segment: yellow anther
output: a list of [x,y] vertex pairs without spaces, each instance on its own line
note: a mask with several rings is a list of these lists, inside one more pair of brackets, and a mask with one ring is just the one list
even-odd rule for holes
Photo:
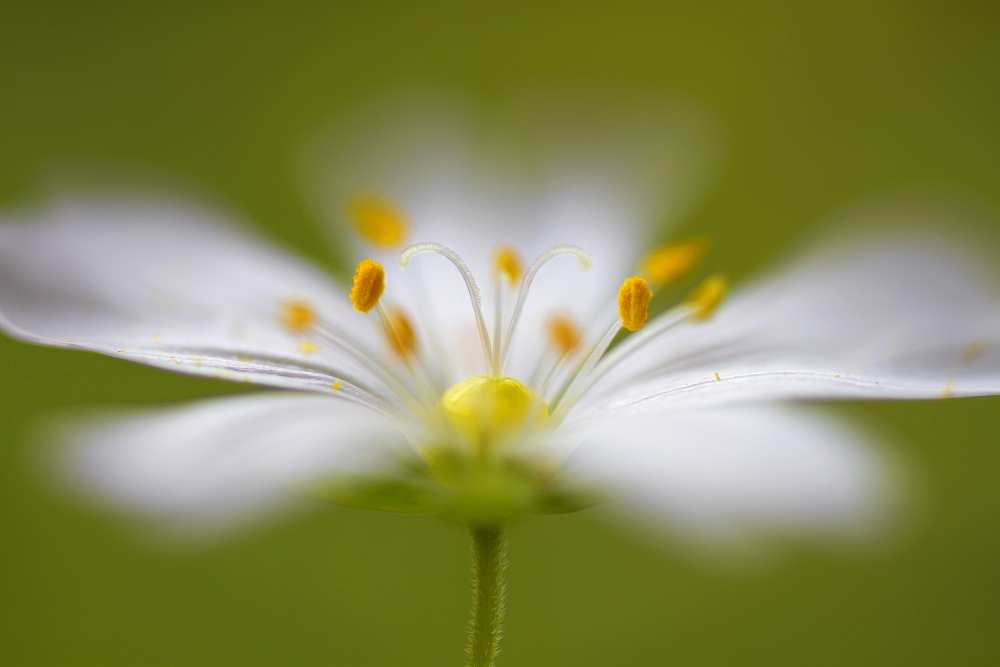
[[379,247],[390,248],[399,245],[406,235],[406,224],[404,215],[391,201],[371,194],[358,196],[348,205],[348,213],[355,230],[368,242]]
[[689,241],[664,246],[647,255],[641,264],[642,272],[654,285],[661,286],[674,282],[683,277],[697,265],[703,256],[708,243],[703,239],[694,239]]
[[724,298],[728,285],[727,279],[719,274],[708,278],[691,293],[687,300],[687,304],[693,309],[693,316],[699,320],[705,320],[711,317]]
[[546,325],[551,343],[562,355],[568,355],[575,351],[580,345],[582,338],[582,334],[573,321],[566,315],[557,314],[552,316],[547,320]]
[[523,267],[519,255],[512,248],[504,246],[497,249],[494,255],[495,268],[506,277],[511,285],[516,284],[519,280],[523,273]]
[[317,317],[315,311],[307,302],[299,300],[290,300],[282,303],[281,314],[281,323],[286,329],[294,333],[302,333],[309,329],[316,321]]
[[307,340],[303,340],[299,342],[298,347],[299,352],[304,355],[311,355],[316,353],[319,349],[316,343]]
[[390,312],[385,329],[386,337],[390,347],[398,356],[404,359],[409,359],[416,352],[417,346],[416,334],[409,318],[401,309],[393,308]]
[[336,381],[332,383],[330,387],[332,392],[339,392],[342,388],[342,383],[338,381]]
[[653,295],[652,291],[646,279],[640,276],[633,276],[623,281],[618,294],[618,310],[622,326],[632,332],[639,331],[648,319],[648,308]]
[[509,377],[473,376],[455,385],[446,391],[441,400],[446,415],[453,428],[468,441],[481,446],[497,441],[514,434],[529,423],[529,419],[535,419],[540,426],[548,416],[547,404],[521,383]]
[[352,304],[357,311],[366,313],[376,306],[385,288],[385,279],[384,268],[378,263],[370,259],[363,259],[357,266],[353,279],[349,297]]

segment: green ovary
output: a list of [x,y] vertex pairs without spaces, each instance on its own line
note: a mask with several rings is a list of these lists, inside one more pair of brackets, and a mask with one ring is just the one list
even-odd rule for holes
[[473,376],[449,388],[442,397],[441,403],[449,422],[456,431],[467,440],[481,447],[504,439],[527,427],[539,426],[548,418],[548,405],[520,382],[509,377]]

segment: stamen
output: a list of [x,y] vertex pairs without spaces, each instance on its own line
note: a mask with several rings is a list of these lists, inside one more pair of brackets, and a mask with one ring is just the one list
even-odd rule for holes
[[395,307],[386,313],[386,324],[384,328],[388,344],[393,351],[401,358],[406,361],[411,360],[417,349],[417,341],[415,332],[410,320],[402,309]]
[[367,313],[379,302],[385,287],[385,276],[383,266],[370,259],[364,259],[358,265],[354,275],[349,297],[352,304],[357,311]]
[[692,318],[694,313],[691,308],[686,305],[681,305],[656,318],[650,325],[634,336],[631,336],[602,359],[587,381],[588,387],[594,384],[627,359],[635,354],[660,336]]
[[[636,354],[654,340],[683,323],[691,320],[702,321],[706,320],[720,304],[725,293],[726,282],[722,277],[715,276],[706,280],[685,303],[658,317],[652,325],[624,343],[602,359],[599,364],[589,369],[582,370],[578,374],[582,379],[582,384],[574,396],[561,407],[559,415],[564,415],[577,402],[598,382],[622,363]],[[721,381],[721,377],[716,373],[715,379]]]
[[494,256],[494,262],[496,270],[502,275],[506,277],[511,286],[515,285],[523,274],[523,267],[519,256],[514,249],[506,246],[497,249]]
[[703,239],[694,239],[688,241],[664,246],[648,254],[641,264],[642,273],[650,282],[659,287],[675,282],[691,271],[699,262],[704,254],[708,243]]
[[522,279],[512,316],[505,333],[503,345],[499,361],[499,369],[503,368],[509,355],[513,334],[522,312],[531,286],[539,270],[551,260],[561,255],[572,255],[577,258],[583,271],[589,269],[591,261],[588,255],[580,248],[568,245],[561,245],[554,247],[539,257],[529,269]]
[[[412,399],[419,403],[423,400],[413,392],[400,378],[365,349],[364,345],[334,325],[321,319],[317,313],[307,302],[299,300],[290,300],[283,303],[281,309],[281,322],[291,333],[301,335],[308,331],[324,342],[332,344],[345,352],[357,362],[360,366],[373,373],[395,391],[402,400],[407,401]],[[322,349],[315,341],[302,339],[298,345],[299,352],[306,356],[321,353]],[[199,357],[195,363],[200,366],[202,361]]]
[[402,242],[406,234],[406,224],[404,215],[390,200],[370,194],[366,194],[357,197],[348,204],[348,213],[355,229],[365,240],[374,245],[385,248],[395,247]]
[[551,315],[546,324],[550,341],[554,348],[563,356],[567,356],[573,353],[581,343],[582,334],[571,318],[561,314]]
[[708,278],[690,294],[686,302],[693,310],[693,317],[703,321],[710,318],[722,301],[726,293],[728,284],[727,279],[719,274]]
[[513,287],[520,279],[523,272],[523,267],[519,256],[514,249],[507,246],[502,246],[495,251],[494,258],[494,309],[492,351],[492,358],[496,361],[500,359],[502,348],[502,329],[505,292],[502,283],[506,277],[507,287]]
[[[618,293],[618,317],[611,324],[583,361],[565,382],[553,402],[553,415],[560,420],[589,388],[588,377],[605,354],[618,333],[623,328],[633,333],[641,329],[648,319],[648,307],[653,295],[646,279],[640,276],[632,276],[623,281]],[[560,405],[561,401],[569,395],[566,405]],[[570,395],[572,389],[576,389],[575,393]]]
[[411,246],[402,252],[400,259],[400,266],[405,269],[409,262],[414,256],[429,252],[438,254],[449,260],[456,268],[462,277],[469,295],[475,318],[484,356],[493,375],[499,374],[499,369],[497,361],[492,353],[490,338],[486,326],[482,311],[480,291],[473,275],[457,253],[442,245],[435,243],[422,243]]
[[303,333],[311,327],[315,323],[317,318],[314,310],[309,303],[301,300],[288,300],[281,305],[280,321],[287,330],[293,333],[299,334]]
[[394,371],[384,364],[359,341],[355,340],[351,335],[329,322],[321,321],[316,328],[316,333],[324,340],[333,344],[345,352],[362,367],[376,375],[399,395],[401,399],[408,401],[412,400],[419,404],[427,399],[416,394]]
[[[570,392],[575,386],[580,378],[586,377],[604,354],[622,327],[621,321],[616,318],[593,347],[587,355],[565,381],[551,403],[553,414],[558,420],[566,413],[567,409],[562,409],[560,403]],[[567,402],[572,405],[576,399]]]
[[621,325],[631,332],[635,332],[642,328],[648,319],[648,310],[653,294],[646,279],[640,276],[632,276],[623,282],[618,293],[618,309]]

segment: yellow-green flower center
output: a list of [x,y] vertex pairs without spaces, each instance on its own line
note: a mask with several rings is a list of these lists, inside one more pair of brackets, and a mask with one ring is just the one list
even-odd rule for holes
[[442,397],[441,403],[449,422],[457,432],[471,442],[482,445],[498,441],[515,434],[521,429],[540,425],[548,417],[548,405],[519,381],[509,377],[473,376],[449,388]]

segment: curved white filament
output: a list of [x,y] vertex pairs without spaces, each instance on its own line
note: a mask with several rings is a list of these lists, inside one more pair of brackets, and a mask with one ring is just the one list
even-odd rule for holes
[[510,349],[513,333],[520,317],[533,281],[540,269],[551,260],[561,255],[572,255],[577,258],[583,271],[589,269],[591,264],[590,257],[581,248],[571,245],[559,245],[552,248],[540,256],[532,265],[522,279],[514,309],[504,337],[502,350],[499,355],[498,366],[501,371],[506,362]]
[[498,361],[492,353],[492,347],[482,310],[480,290],[470,270],[458,254],[445,246],[435,243],[420,243],[411,246],[404,250],[400,257],[400,266],[405,269],[411,259],[415,256],[429,252],[438,254],[449,260],[456,267],[463,279],[467,288],[474,313],[484,356],[492,374],[496,375],[498,371]]

